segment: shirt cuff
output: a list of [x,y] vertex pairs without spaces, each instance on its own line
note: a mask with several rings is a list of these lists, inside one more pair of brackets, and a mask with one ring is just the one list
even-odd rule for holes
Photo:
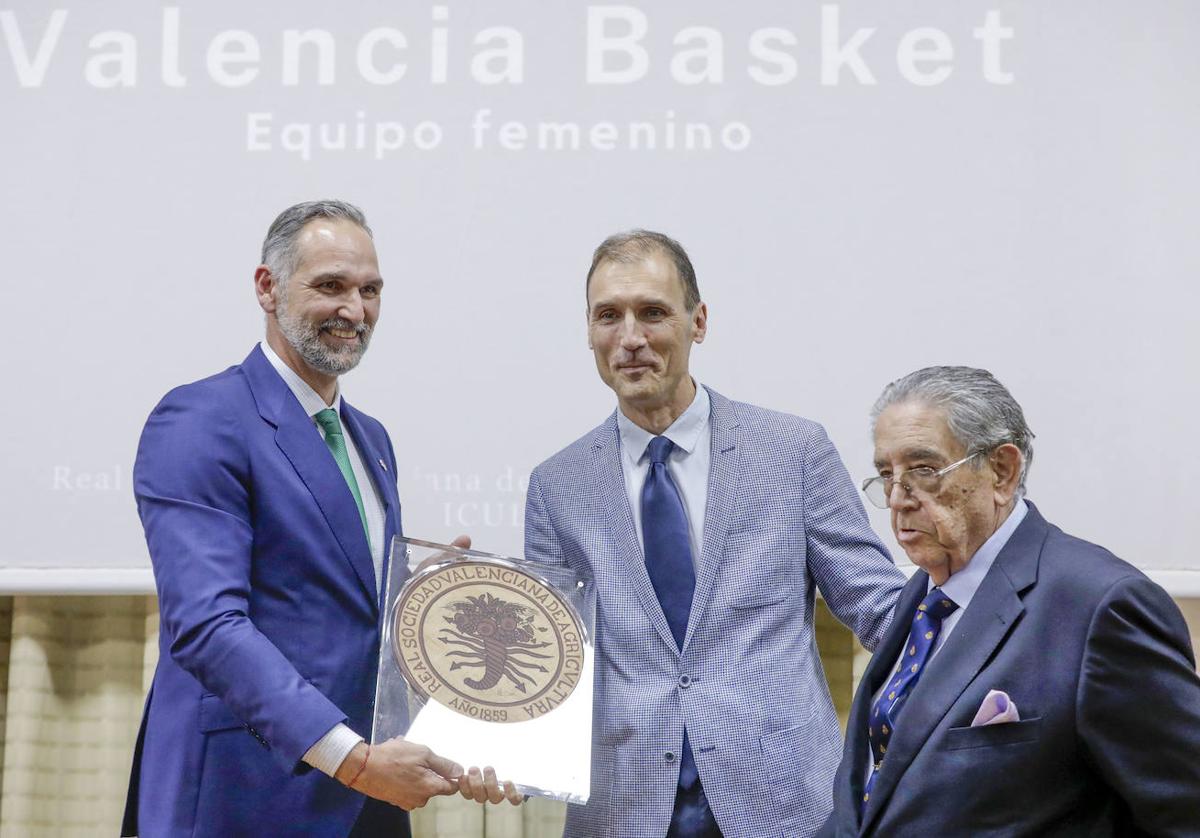
[[303,761],[333,778],[344,760],[358,743],[365,741],[363,737],[356,733],[345,724],[339,723],[314,744],[302,757]]

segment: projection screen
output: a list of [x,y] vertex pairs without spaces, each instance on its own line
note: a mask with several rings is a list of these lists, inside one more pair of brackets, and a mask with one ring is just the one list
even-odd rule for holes
[[[10,361],[3,452],[1,586],[8,591],[152,590],[148,558],[133,500],[130,475],[142,422],[165,391],[241,361],[262,335],[264,321],[250,285],[263,235],[274,214],[295,201],[336,196],[363,206],[374,229],[387,290],[376,336],[362,366],[342,380],[345,398],[383,421],[395,443],[406,534],[440,541],[465,531],[485,551],[520,553],[526,475],[536,464],[599,423],[615,408],[585,342],[584,279],[593,247],[609,233],[637,226],[665,231],[689,248],[709,311],[709,339],[692,353],[695,378],[729,396],[823,422],[856,480],[872,472],[867,410],[886,382],[925,364],[986,366],[1013,390],[1037,435],[1028,495],[1053,522],[1138,564],[1178,596],[1200,595],[1199,525],[1186,488],[1200,471],[1191,425],[1197,415],[1200,87],[1200,6],[1192,2],[805,2],[589,4],[507,0],[490,3],[40,3],[0,0],[4,290],[24,346]],[[885,512],[868,511],[897,558]]]

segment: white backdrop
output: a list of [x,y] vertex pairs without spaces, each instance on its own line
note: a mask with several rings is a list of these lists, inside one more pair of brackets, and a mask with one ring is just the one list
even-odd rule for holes
[[[690,250],[710,313],[709,340],[692,354],[696,377],[730,396],[823,421],[857,480],[871,472],[866,411],[885,383],[921,365],[956,362],[988,367],[1014,391],[1038,436],[1029,494],[1051,520],[1143,566],[1179,595],[1200,595],[1193,484],[1200,462],[1191,427],[1197,412],[1200,91],[1199,6],[1190,0],[1144,2],[708,2],[613,5],[506,0],[487,4],[354,3],[54,4],[0,0],[0,240],[10,339],[2,456],[0,585],[9,589],[149,589],[148,561],[132,497],[129,475],[143,419],[166,390],[242,360],[263,330],[250,283],[263,233],[276,212],[297,200],[340,196],[364,207],[375,230],[387,291],[377,335],[363,365],[343,381],[346,398],[386,423],[398,453],[406,532],[435,540],[468,531],[483,550],[520,551],[524,481],[531,467],[598,423],[614,406],[586,348],[583,285],[592,247],[613,231],[641,225],[673,234]],[[886,513],[870,510],[878,532],[887,535]]]

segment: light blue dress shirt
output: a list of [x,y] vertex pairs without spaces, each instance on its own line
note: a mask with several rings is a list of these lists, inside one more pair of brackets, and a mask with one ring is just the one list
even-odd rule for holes
[[[703,544],[704,520],[711,454],[711,407],[707,391],[696,382],[696,395],[687,409],[662,434],[676,445],[665,464],[683,500],[688,520],[693,566],[698,566]],[[618,409],[617,418],[620,440],[622,469],[638,543],[643,544],[641,516],[641,494],[649,468],[649,460],[646,454],[647,447],[655,435],[637,425]]]

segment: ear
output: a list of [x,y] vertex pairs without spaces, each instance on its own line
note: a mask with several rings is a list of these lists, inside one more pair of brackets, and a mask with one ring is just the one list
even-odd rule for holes
[[585,308],[585,319],[587,338],[587,343],[589,350],[595,351],[594,350],[590,327],[591,323],[590,309],[590,305]]
[[993,451],[988,458],[995,478],[994,489],[994,495],[997,505],[1003,507],[1008,506],[1016,495],[1020,480],[1021,469],[1023,464],[1023,457],[1019,449],[1011,443],[1006,443]]
[[257,267],[254,274],[255,293],[261,308],[268,314],[274,314],[277,304],[276,291],[278,283],[269,267],[264,264]]
[[707,329],[707,308],[705,302],[699,302],[692,314],[692,323],[694,331],[693,338],[693,342],[698,344],[703,342],[705,338]]

